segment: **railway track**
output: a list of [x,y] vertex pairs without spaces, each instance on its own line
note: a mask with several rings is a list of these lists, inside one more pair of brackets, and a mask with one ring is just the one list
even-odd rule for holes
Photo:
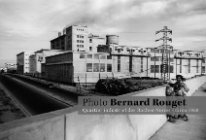
[[56,89],[52,89],[48,88],[48,86],[29,80],[11,76],[12,75],[1,75],[0,77],[0,81],[15,99],[32,115],[40,114],[48,112],[65,108],[75,106],[73,105],[77,104],[78,96],[77,94],[67,92],[62,90]]

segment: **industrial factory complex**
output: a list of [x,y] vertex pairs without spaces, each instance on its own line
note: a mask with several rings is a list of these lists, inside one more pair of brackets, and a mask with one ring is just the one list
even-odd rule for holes
[[163,71],[166,71],[168,79],[173,79],[178,74],[180,74],[187,78],[193,77],[193,76],[205,74],[205,52],[185,50],[176,50],[174,46],[167,49],[167,62],[166,66],[163,66],[163,49],[160,47],[150,47],[144,48],[137,46],[127,46],[119,44],[119,35],[111,35],[101,36],[90,33],[87,26],[73,25],[74,26],[65,27],[62,33],[58,33],[58,37],[50,41],[50,49],[45,49],[39,50],[33,53],[23,52],[17,54],[17,72],[20,74],[28,74],[49,80],[59,82],[71,84],[80,83],[96,83],[99,79],[114,78],[139,77],[152,77],[161,79]]

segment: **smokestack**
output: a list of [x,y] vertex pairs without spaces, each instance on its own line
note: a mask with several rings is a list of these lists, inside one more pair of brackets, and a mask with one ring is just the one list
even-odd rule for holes
[[61,35],[61,32],[58,32],[58,37],[62,36]]

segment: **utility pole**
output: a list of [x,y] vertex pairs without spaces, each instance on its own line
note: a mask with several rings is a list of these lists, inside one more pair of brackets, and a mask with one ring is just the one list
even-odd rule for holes
[[156,35],[157,34],[162,32],[163,33],[163,37],[162,37],[159,39],[155,40],[157,43],[157,41],[161,41],[162,39],[163,43],[161,46],[162,50],[162,57],[161,72],[161,78],[165,81],[169,79],[169,73],[167,73],[171,71],[169,69],[171,68],[168,66],[169,58],[169,50],[171,46],[169,44],[168,46],[168,41],[172,42],[172,38],[168,37],[168,33],[171,34],[172,34],[172,30],[170,28],[169,30],[167,26],[164,26],[164,28],[158,31],[156,31]]

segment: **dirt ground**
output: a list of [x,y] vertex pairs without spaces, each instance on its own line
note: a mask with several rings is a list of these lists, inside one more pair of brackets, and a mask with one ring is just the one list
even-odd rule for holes
[[26,117],[25,116],[19,108],[13,103],[11,98],[5,94],[5,93],[1,88],[0,86],[0,124],[11,121],[19,119]]

